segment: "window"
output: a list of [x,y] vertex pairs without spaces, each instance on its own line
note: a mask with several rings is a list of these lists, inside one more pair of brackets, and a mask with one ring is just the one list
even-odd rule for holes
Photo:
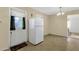
[[26,28],[25,25],[25,17],[21,17],[11,16],[10,29],[11,30],[21,29],[25,29]]
[[23,18],[21,17],[15,17],[15,28],[18,29],[22,29],[23,27]]

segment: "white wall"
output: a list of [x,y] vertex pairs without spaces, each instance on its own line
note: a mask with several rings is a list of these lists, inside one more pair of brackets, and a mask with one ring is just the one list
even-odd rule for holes
[[70,23],[69,32],[78,33],[79,33],[79,14],[75,15],[70,15],[69,14],[68,19]]
[[66,16],[60,16],[52,15],[50,18],[49,22],[50,21],[49,25],[50,23],[49,28],[50,26],[49,30],[49,33],[52,34],[63,36],[67,36],[67,21]]
[[49,17],[48,16],[44,18],[44,35],[50,34],[49,33]]
[[0,22],[1,20],[0,27],[0,50],[4,50],[9,48],[10,42],[9,36],[10,38],[9,34],[10,28],[9,27],[10,21],[9,17],[10,19],[9,14],[9,8],[5,7],[7,8],[3,7],[5,8],[0,7]]

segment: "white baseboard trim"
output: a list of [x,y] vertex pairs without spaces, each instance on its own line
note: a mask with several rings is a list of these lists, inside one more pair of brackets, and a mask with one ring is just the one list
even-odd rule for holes
[[9,47],[8,49],[2,50],[5,51],[11,51]]
[[1,50],[0,51],[10,51],[10,48],[5,48]]
[[68,36],[64,36],[55,34],[47,34],[43,36],[47,36],[52,35],[50,36],[54,35],[63,37],[67,37]]

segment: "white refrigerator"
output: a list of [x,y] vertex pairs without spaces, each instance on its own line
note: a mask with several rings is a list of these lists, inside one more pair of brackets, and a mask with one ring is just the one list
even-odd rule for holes
[[44,41],[44,35],[43,28],[44,26],[43,22],[44,22],[42,17],[34,17],[30,19],[29,22],[29,42],[35,45],[43,41]]

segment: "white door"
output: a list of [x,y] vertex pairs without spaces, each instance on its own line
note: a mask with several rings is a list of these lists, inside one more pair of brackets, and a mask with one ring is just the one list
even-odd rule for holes
[[17,30],[13,31],[10,31],[13,33],[10,34],[11,38],[11,46],[14,46],[27,41],[26,38],[26,30]]
[[[11,16],[14,16],[18,18],[16,19],[15,20],[16,25],[15,23],[15,25],[16,29],[11,31],[10,36],[11,41],[10,39],[11,43],[10,45],[13,46],[20,44],[27,41],[27,36],[26,32],[27,34],[26,28],[24,29],[22,29],[22,22],[21,24],[22,20],[21,18],[25,17],[24,11],[23,13],[20,9],[18,10],[17,8],[13,8],[12,10],[11,8]],[[17,19],[19,18],[20,18],[18,22]]]

